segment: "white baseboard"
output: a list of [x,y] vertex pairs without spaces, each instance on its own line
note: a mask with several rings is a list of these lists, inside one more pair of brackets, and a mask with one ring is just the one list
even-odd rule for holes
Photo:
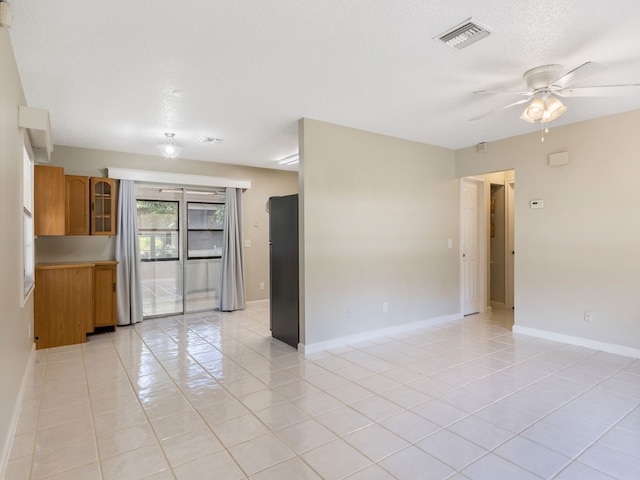
[[264,300],[260,300],[246,301],[245,304],[248,305],[257,305],[262,304],[269,303],[269,299],[262,299]]
[[352,335],[337,338],[311,344],[298,343],[298,352],[303,355],[308,355],[329,349],[343,346],[349,344],[368,340],[373,338],[395,334],[417,329],[449,322],[463,318],[461,313],[448,315],[434,318],[380,329],[368,331]]
[[7,432],[4,443],[4,448],[2,452],[0,452],[0,478],[4,478],[12,447],[13,440],[17,427],[20,415],[20,412],[26,390],[33,368],[35,361],[35,343],[34,343],[31,350],[23,376],[10,423],[10,427]]
[[491,300],[490,305],[492,308],[501,309],[506,309],[506,304],[502,302],[498,302],[492,301]]
[[581,337],[577,337],[523,326],[513,325],[513,333],[526,335],[574,345],[588,348],[605,352],[633,358],[640,358],[640,349],[610,343],[602,342]]

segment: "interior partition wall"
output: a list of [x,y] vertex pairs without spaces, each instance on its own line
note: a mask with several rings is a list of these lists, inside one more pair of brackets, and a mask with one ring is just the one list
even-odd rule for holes
[[224,191],[212,189],[206,190],[137,184],[137,203],[143,302],[143,317],[147,318],[220,309],[221,263],[225,198]]

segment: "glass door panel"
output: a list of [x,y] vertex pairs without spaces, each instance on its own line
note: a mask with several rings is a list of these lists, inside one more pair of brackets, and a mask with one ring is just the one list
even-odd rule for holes
[[186,277],[186,312],[193,312],[216,309],[220,308],[220,294],[219,289],[221,277],[221,258],[216,259],[196,260],[187,260],[185,273]]
[[180,205],[178,201],[147,200],[137,200],[137,211],[138,235],[141,260],[141,270],[143,305],[143,317],[170,315],[183,313],[183,264],[181,260],[180,251],[179,209]]
[[198,201],[188,201],[187,206],[187,257],[185,275],[186,303],[185,312],[191,312],[215,309],[220,307],[221,262],[224,219],[224,204]]

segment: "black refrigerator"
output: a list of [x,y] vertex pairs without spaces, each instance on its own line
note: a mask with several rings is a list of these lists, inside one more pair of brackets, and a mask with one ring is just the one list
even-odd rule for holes
[[270,197],[269,202],[270,288],[270,325],[273,337],[297,348],[299,340],[299,259],[298,236],[298,194],[278,197]]

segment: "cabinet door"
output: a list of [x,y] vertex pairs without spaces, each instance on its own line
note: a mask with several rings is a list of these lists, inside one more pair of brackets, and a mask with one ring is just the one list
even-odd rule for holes
[[116,235],[115,198],[115,180],[108,178],[90,178],[91,194],[91,235]]
[[37,349],[82,343],[86,342],[86,334],[93,330],[92,312],[93,302],[93,265],[86,266],[51,268],[36,268],[36,283],[34,307],[34,331]]
[[116,326],[116,265],[112,264],[97,264],[94,269],[94,327]]
[[70,175],[65,175],[66,195],[65,202],[66,220],[65,235],[89,235],[89,177]]
[[63,167],[57,167],[41,165],[35,165],[34,170],[34,235],[65,235],[65,184],[64,171]]

